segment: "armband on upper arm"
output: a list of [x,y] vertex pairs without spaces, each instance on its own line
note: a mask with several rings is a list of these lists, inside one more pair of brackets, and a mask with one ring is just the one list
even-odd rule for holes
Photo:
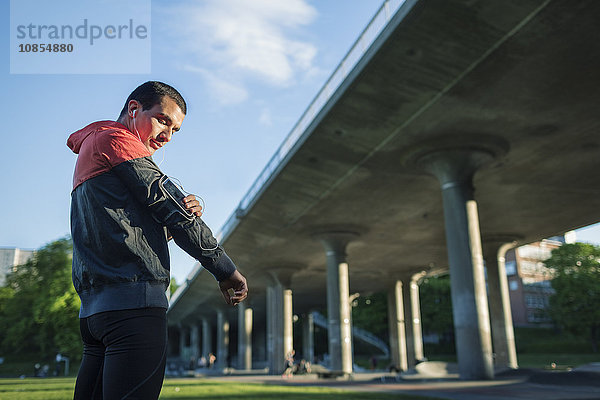
[[186,196],[184,193],[168,176],[165,175],[160,178],[159,182],[159,186],[168,199],[172,201],[176,206],[181,215],[191,222],[195,218],[194,214],[187,209],[183,200]]

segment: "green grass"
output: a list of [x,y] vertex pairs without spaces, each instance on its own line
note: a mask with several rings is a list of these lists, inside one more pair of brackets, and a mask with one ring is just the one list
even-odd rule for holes
[[569,333],[550,328],[535,328],[517,327],[515,330],[515,336],[517,351],[518,354],[540,354],[547,353],[570,354],[585,354],[592,352],[592,345],[588,338],[573,335]]
[[[365,400],[376,400],[381,398],[403,400],[431,400],[435,398],[409,395],[403,395],[388,393],[363,393],[336,389],[301,386],[280,386],[248,383],[207,381],[202,379],[166,379],[159,399],[163,400],[222,399],[241,398],[248,400],[282,399],[291,400],[328,400],[332,399]],[[74,378],[47,378],[43,379],[27,378],[25,379],[0,379],[0,399],[5,400],[69,400],[73,398]]]
[[13,400],[54,400],[73,399],[74,378],[49,378],[45,379],[37,378],[27,378],[25,379],[0,379],[0,399]]
[[[520,368],[551,369],[552,363],[556,364],[556,369],[563,370],[595,362],[600,362],[600,353],[577,354],[565,353],[542,353],[538,354],[534,353],[518,353],[517,358],[518,364]],[[431,361],[457,362],[456,355],[435,355],[428,358]]]
[[[591,353],[592,348],[588,339],[575,336],[567,332],[562,332],[552,328],[524,327],[515,327],[515,334],[518,365],[522,368],[531,368],[550,369],[552,362],[556,364],[558,369],[567,369],[594,362],[600,362],[600,353]],[[429,360],[436,361],[456,362],[456,355],[448,351],[441,345],[425,344],[425,355]]]
[[551,354],[535,354],[529,353],[519,354],[518,352],[517,357],[518,363],[521,368],[535,368],[550,369],[552,362],[556,364],[558,369],[572,368],[594,362],[600,362],[600,353],[576,354],[553,353]]

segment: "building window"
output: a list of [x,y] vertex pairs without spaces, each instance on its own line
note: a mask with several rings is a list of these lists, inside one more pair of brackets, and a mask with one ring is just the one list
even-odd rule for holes
[[508,276],[515,275],[516,273],[516,263],[513,259],[512,261],[508,261],[505,263],[505,267],[506,273]]

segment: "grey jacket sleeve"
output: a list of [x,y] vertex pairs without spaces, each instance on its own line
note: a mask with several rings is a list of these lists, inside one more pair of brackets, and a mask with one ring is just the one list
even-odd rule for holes
[[217,280],[221,281],[230,277],[236,269],[235,265],[222,248],[217,242],[208,226],[198,217],[190,217],[184,214],[172,198],[167,195],[159,182],[164,175],[150,157],[144,157],[130,160],[120,163],[112,169],[130,190],[134,198],[145,206],[157,222],[167,227],[177,245],[201,263],[203,267],[213,274]]

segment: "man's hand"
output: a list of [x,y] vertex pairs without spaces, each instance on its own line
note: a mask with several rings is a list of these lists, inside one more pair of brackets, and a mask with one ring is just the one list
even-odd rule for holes
[[246,298],[248,294],[248,289],[245,277],[237,270],[229,277],[218,284],[227,304],[234,306],[238,304]]
[[188,195],[183,199],[186,209],[198,217],[201,217],[203,213],[202,212],[202,207],[199,202],[194,195]]

